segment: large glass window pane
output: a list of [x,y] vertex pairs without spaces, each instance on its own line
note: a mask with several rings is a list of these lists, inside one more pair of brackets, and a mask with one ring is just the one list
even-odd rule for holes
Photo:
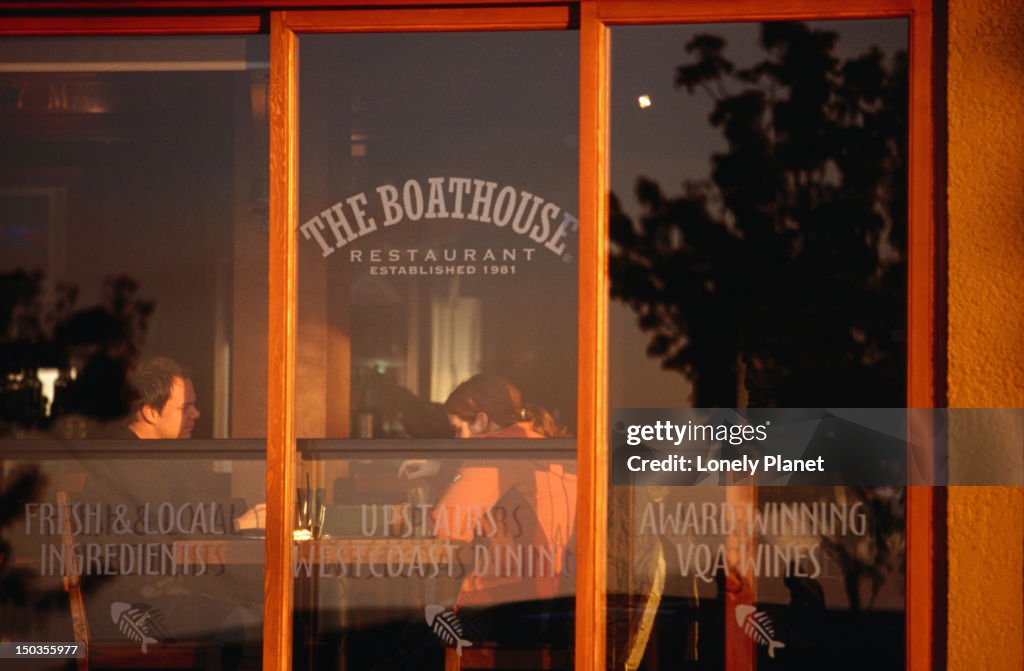
[[[80,642],[92,668],[258,668],[261,654],[265,405],[266,401],[267,145],[267,44],[262,37],[8,39],[0,41],[0,374],[0,494],[12,514],[0,520],[0,638],[13,641]],[[67,668],[67,660],[37,662],[40,668]]]
[[[907,76],[907,23],[902,20],[613,28],[609,408],[739,409],[754,408],[899,408],[906,404]],[[904,490],[898,487],[611,487],[609,554],[609,654],[616,668],[749,668],[904,668]]]
[[301,455],[298,488],[297,553],[316,567],[296,574],[296,665],[348,664],[348,668],[443,668],[445,654],[471,669],[484,657],[508,659],[555,658],[562,669],[570,665],[575,501],[577,199],[578,39],[571,32],[307,35],[300,37],[300,181],[297,430]]

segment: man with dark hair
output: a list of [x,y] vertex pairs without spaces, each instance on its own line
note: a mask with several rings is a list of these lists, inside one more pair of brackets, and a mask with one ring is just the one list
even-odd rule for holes
[[128,384],[131,395],[131,415],[128,428],[138,439],[181,439],[190,438],[196,421],[201,415],[196,405],[196,396],[190,373],[186,369],[167,357],[158,357],[139,364],[128,373]]
[[[147,634],[161,643],[174,640],[199,642],[219,650],[220,669],[242,668],[258,656],[255,609],[249,596],[262,580],[259,567],[241,567],[213,566],[200,568],[177,560],[172,564],[152,561],[148,556],[140,555],[119,567],[86,602],[92,640],[125,644],[136,641],[116,613],[132,613],[161,623]],[[209,535],[221,541],[232,529],[234,511],[230,488],[230,475],[213,470],[210,462],[216,455],[197,455],[181,452],[176,445],[150,445],[113,457],[87,460],[88,475],[80,501],[101,507],[112,520],[119,514],[131,521],[132,544],[109,523],[102,537],[88,542],[119,543],[121,547],[186,547]],[[149,358],[130,368],[124,380],[129,414],[110,438],[116,440],[189,439],[200,416],[190,370],[167,357]],[[161,511],[172,511],[178,526],[168,531],[160,527],[169,518]]]

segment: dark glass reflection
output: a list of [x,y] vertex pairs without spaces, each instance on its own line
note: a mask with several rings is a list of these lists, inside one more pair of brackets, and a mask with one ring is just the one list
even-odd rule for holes
[[712,152],[706,177],[683,176],[681,190],[640,173],[632,188],[639,212],[633,215],[612,195],[612,296],[630,306],[648,337],[647,355],[692,381],[694,407],[735,407],[744,396],[750,406],[811,407],[826,402],[835,407],[902,406],[905,395],[906,191],[907,76],[905,51],[886,56],[878,48],[849,58],[836,54],[837,33],[791,23],[767,23],[760,28],[761,59],[744,66],[731,61],[727,40],[710,32],[693,36],[684,47],[692,59],[674,69],[679,94],[711,98],[709,124],[725,148]]
[[[611,245],[610,404],[614,407],[900,407],[906,400],[907,88],[906,23],[901,21],[613,28]],[[609,562],[609,664],[631,668],[716,668],[755,661],[758,668],[904,668],[904,492],[895,488],[617,488],[612,491]]]

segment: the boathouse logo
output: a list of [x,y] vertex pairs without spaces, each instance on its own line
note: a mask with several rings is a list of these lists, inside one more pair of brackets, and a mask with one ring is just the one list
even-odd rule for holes
[[506,230],[559,257],[571,262],[579,219],[560,206],[526,190],[483,179],[464,177],[430,177],[425,180],[409,179],[399,186],[387,184],[346,197],[332,204],[300,225],[299,230],[303,238],[318,245],[323,256],[327,257],[358,239],[368,236],[379,230],[400,225],[407,222],[424,222],[433,220],[466,221]]

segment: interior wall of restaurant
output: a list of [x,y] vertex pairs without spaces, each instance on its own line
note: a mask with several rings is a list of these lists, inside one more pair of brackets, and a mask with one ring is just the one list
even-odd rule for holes
[[[950,407],[1024,407],[1024,313],[1020,300],[1024,286],[1024,230],[1020,225],[1024,208],[1024,134],[1024,16],[1018,0],[949,0],[948,85],[948,248],[949,270],[948,323],[948,399]],[[948,668],[1024,669],[1024,488],[959,487],[948,490]],[[951,469],[964,468],[972,454],[951,454]],[[1019,460],[1020,445],[1010,445],[1002,458]]]
[[[302,382],[295,387],[296,436],[307,438],[326,437],[327,433],[328,409],[327,386],[329,377],[347,376],[347,370],[328,370],[328,352],[331,334],[327,311],[329,290],[326,264],[319,261],[320,251],[309,245],[298,244],[298,302],[296,343],[296,379]],[[299,190],[300,221],[305,221],[311,214],[305,210],[305,203],[311,199],[309,194],[325,190],[330,176],[329,154],[325,142],[301,142]],[[303,133],[322,138],[330,131],[332,115],[318,105],[318,100],[300,97],[300,127]]]
[[265,200],[268,161],[266,98],[269,75],[265,70],[246,78],[236,78],[233,92],[235,103],[234,140],[234,220],[231,281],[232,291],[230,348],[230,414],[229,435],[233,438],[262,438],[266,431],[267,346],[268,246],[269,219]]
[[[232,239],[230,330],[228,337],[228,434],[232,438],[261,438],[266,435],[267,415],[267,300],[269,289],[267,273],[269,220],[265,202],[268,165],[268,144],[266,99],[269,71],[253,71],[248,76],[234,79],[233,95],[234,101],[234,211]],[[261,459],[234,461],[231,466],[232,496],[243,499],[249,506],[261,501],[265,495],[265,462]]]

